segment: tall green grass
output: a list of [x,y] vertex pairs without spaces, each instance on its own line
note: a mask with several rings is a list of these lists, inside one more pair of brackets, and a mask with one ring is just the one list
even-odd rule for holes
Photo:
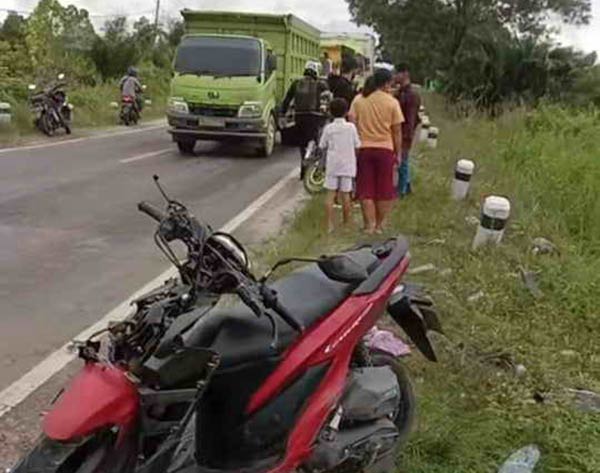
[[[420,400],[419,427],[399,459],[399,471],[406,473],[493,473],[512,451],[533,442],[542,449],[542,459],[534,473],[600,473],[600,417],[575,410],[565,390],[572,387],[600,391],[600,260],[600,217],[598,204],[600,189],[600,139],[598,114],[594,111],[575,111],[546,106],[534,111],[516,110],[496,120],[478,116],[458,119],[437,95],[423,97],[434,124],[441,130],[438,150],[419,148],[413,154],[414,194],[396,205],[388,234],[404,233],[410,240],[413,266],[430,263],[448,272],[433,272],[407,278],[426,285],[439,307],[446,336],[435,338],[441,362],[432,365],[416,353],[407,360]],[[266,246],[258,257],[268,261],[294,254],[321,254],[338,250],[366,239],[357,230],[328,235],[323,230],[322,202],[317,197],[301,212],[288,234]],[[469,248],[476,229],[465,218],[479,215],[482,199],[491,193],[508,196],[514,208],[502,246],[473,252]],[[477,166],[469,199],[458,204],[449,198],[455,162],[462,157],[473,159]],[[551,256],[535,256],[531,251],[531,240],[540,236],[553,240],[561,253]],[[520,280],[520,269],[537,272],[543,298],[535,299]],[[526,373],[519,377],[502,363],[502,359],[526,366]],[[470,295],[483,291],[484,297],[474,303],[467,302]]]

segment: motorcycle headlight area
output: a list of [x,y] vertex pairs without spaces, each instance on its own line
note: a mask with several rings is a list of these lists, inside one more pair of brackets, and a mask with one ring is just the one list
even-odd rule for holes
[[183,98],[175,97],[171,97],[168,102],[168,111],[178,113],[189,113],[189,109],[187,104]]
[[238,116],[241,118],[257,118],[262,116],[262,104],[259,102],[244,102],[241,106],[238,112]]

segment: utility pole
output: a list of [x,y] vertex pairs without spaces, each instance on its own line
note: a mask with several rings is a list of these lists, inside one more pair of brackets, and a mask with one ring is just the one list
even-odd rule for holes
[[156,5],[154,22],[155,36],[154,41],[154,45],[156,45],[158,38],[158,26],[159,22],[160,4],[160,0],[156,0]]

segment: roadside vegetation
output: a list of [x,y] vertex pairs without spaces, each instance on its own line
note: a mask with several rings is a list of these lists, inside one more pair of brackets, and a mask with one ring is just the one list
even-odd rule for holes
[[525,0],[514,2],[499,0],[410,0],[391,2],[387,0],[346,0],[356,22],[373,27],[379,33],[384,59],[393,63],[402,62],[410,64],[414,81],[431,85],[455,103],[464,114],[481,109],[494,116],[522,104],[536,105],[542,100],[551,100],[586,106],[590,104],[600,105],[600,66],[596,65],[596,53],[588,54],[558,43],[556,32],[561,23],[576,25],[589,23],[592,13],[590,0]]
[[[388,235],[405,234],[411,242],[412,268],[432,263],[436,269],[406,278],[425,285],[439,308],[446,336],[434,337],[441,362],[430,364],[416,351],[406,360],[416,385],[420,408],[418,428],[399,460],[399,473],[493,473],[511,452],[533,442],[539,446],[543,456],[535,472],[592,473],[600,471],[600,426],[597,415],[580,411],[568,389],[600,390],[600,354],[596,346],[600,333],[598,298],[600,287],[600,166],[596,151],[600,148],[600,123],[597,110],[577,111],[547,105],[533,112],[516,110],[492,121],[484,115],[460,119],[440,96],[427,95],[424,100],[435,125],[442,129],[438,150],[420,148],[415,154],[415,193],[397,205]],[[297,217],[289,234],[267,246],[256,258],[269,263],[282,256],[322,254],[339,250],[365,240],[358,231],[358,211],[356,228],[329,236],[324,230],[321,198],[315,198]],[[492,193],[508,196],[514,208],[503,245],[472,252],[470,246],[476,229],[468,217],[478,217],[482,198]],[[475,160],[477,168],[468,201],[458,203],[449,199],[455,161],[464,157]],[[554,255],[534,255],[531,241],[542,236],[557,245]],[[543,297],[536,299],[521,280],[521,270],[535,272]]]
[[99,31],[95,31],[88,12],[71,5],[64,7],[56,0],[41,0],[27,18],[15,12],[10,13],[0,25],[0,102],[9,102],[13,113],[12,123],[8,126],[0,126],[0,142],[14,140],[33,132],[32,118],[27,106],[28,84],[33,83],[38,85],[38,89],[52,82],[59,73],[65,73],[69,98],[74,107],[74,129],[91,126],[104,126],[116,124],[118,111],[111,107],[111,102],[120,102],[118,82],[129,66],[137,66],[141,80],[147,87],[146,98],[153,102],[144,114],[145,119],[163,114],[171,73],[171,62],[174,50],[183,32],[183,26],[179,21],[157,27],[147,18],[143,16],[130,25],[126,17],[115,17],[107,20]]

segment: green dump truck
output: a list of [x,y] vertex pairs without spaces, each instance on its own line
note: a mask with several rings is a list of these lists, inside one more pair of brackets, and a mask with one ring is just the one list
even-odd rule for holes
[[276,15],[182,10],[186,33],[178,48],[174,62],[175,74],[171,84],[171,92],[167,109],[169,132],[183,154],[192,154],[197,140],[243,140],[255,143],[260,154],[266,157],[273,152],[278,126],[277,110],[293,80],[301,76],[306,61],[318,58],[320,31],[293,15]]

